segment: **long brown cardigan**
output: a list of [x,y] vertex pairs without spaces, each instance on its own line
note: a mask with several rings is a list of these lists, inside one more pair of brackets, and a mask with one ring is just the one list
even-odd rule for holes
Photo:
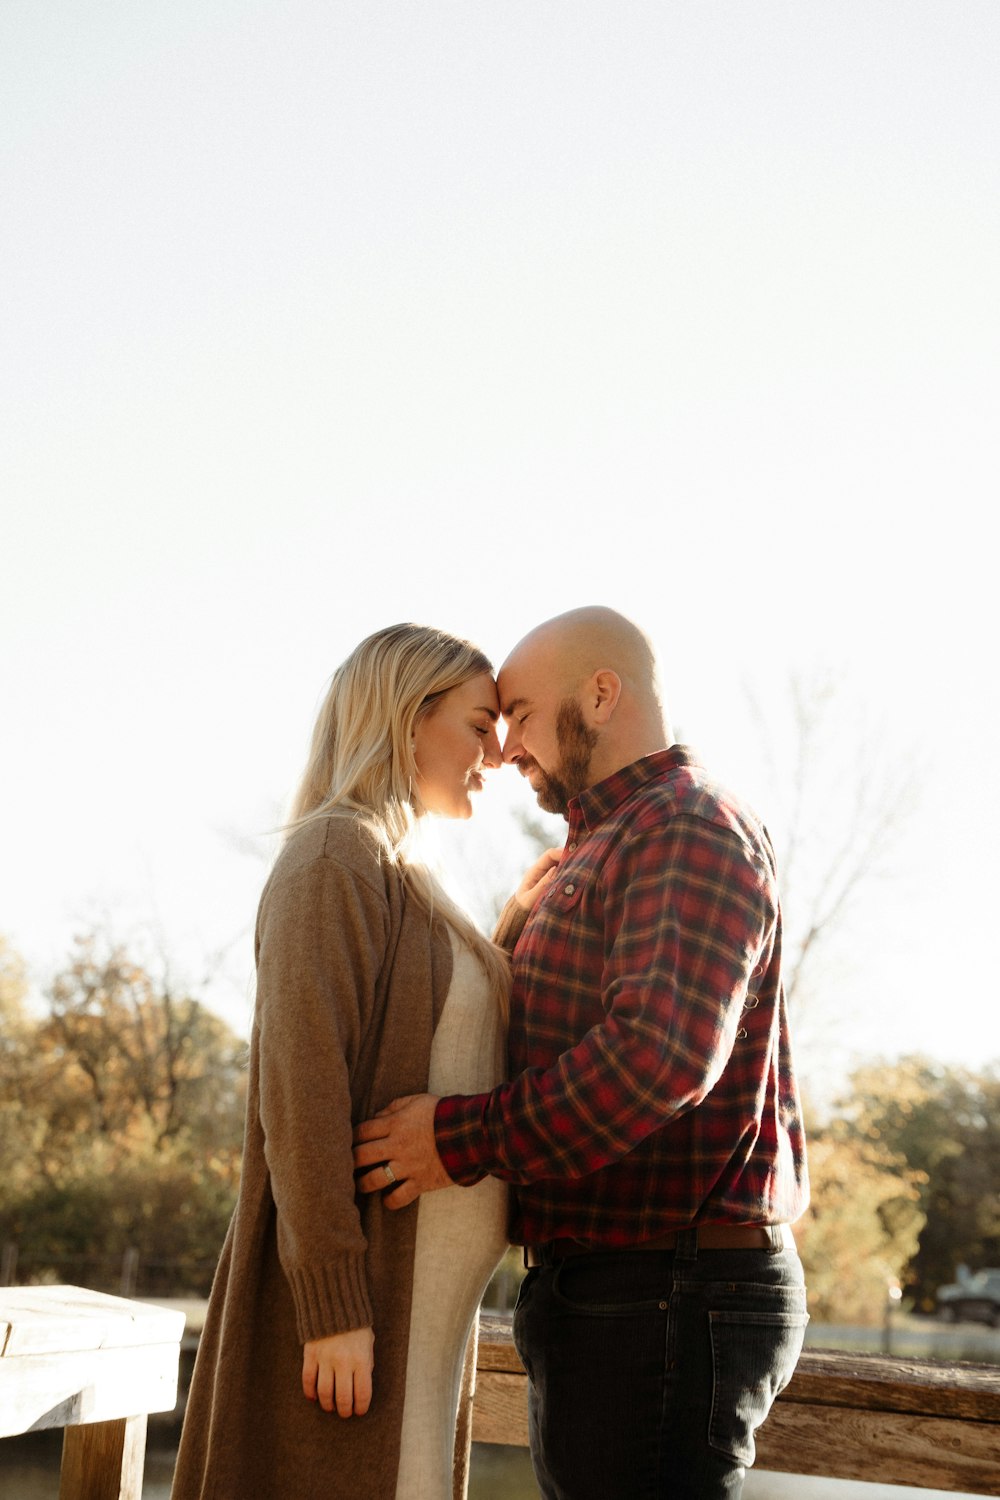
[[[351,1162],[351,1123],[368,1117],[395,1096],[426,1091],[431,1041],[450,983],[452,962],[448,931],[405,898],[398,871],[379,857],[373,840],[357,819],[341,814],[309,824],[285,844],[261,896],[256,935],[257,999],[252,1037],[244,1162],[238,1203],[221,1256],[193,1376],[171,1500],[392,1500],[396,1488],[412,1287],[417,1205],[389,1212],[376,1194],[356,1200]],[[368,1415],[343,1419],[306,1400],[300,1390],[303,1341],[370,1324],[375,1330],[374,1393]],[[468,1406],[459,1417],[460,1445],[468,1456]],[[460,1451],[457,1490],[465,1487]]]

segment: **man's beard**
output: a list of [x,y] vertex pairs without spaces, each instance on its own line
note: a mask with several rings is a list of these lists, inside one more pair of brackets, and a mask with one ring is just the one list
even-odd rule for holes
[[590,765],[593,751],[598,739],[598,731],[587,728],[578,704],[574,698],[566,698],[560,704],[557,712],[556,731],[560,760],[557,772],[551,773],[545,771],[535,762],[541,780],[536,792],[537,802],[544,811],[568,816],[568,805],[570,800],[581,793],[590,783]]

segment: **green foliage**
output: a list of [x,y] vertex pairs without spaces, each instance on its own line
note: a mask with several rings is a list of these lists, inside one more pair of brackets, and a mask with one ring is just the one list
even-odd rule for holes
[[925,1219],[918,1247],[907,1268],[903,1285],[917,1308],[931,1311],[937,1286],[953,1280],[957,1266],[963,1262],[973,1269],[986,1265],[1000,1265],[1000,1071],[995,1064],[980,1072],[944,1065],[919,1055],[862,1067],[852,1074],[850,1096],[840,1104],[857,1137],[898,1156],[920,1175],[920,1207]]
[[795,1230],[807,1272],[812,1317],[826,1322],[878,1322],[884,1312],[887,1284],[898,1280],[908,1303],[918,1311],[934,1311],[936,1287],[953,1280],[958,1266],[1000,1265],[1000,1072],[995,1065],[980,1072],[946,1065],[918,1055],[877,1061],[856,1068],[829,1124],[813,1124],[808,1135],[813,1205]]
[[68,964],[49,989],[47,1013],[31,1020],[16,987],[0,983],[5,1042],[0,1051],[0,1137],[6,1166],[0,1184],[0,1241],[18,1244],[20,1278],[83,1280],[114,1286],[126,1250],[137,1250],[146,1285],[159,1267],[156,1291],[207,1290],[235,1199],[238,1182],[245,1101],[245,1044],[214,1014],[189,995],[175,993],[168,981],[92,934],[79,940]]

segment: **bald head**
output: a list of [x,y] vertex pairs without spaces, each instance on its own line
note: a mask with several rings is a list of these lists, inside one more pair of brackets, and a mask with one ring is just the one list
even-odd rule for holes
[[542,718],[554,724],[570,703],[578,707],[580,732],[585,731],[590,747],[588,785],[618,769],[673,742],[664,712],[655,654],[649,638],[633,621],[605,606],[586,606],[563,613],[533,628],[511,651],[498,674],[501,708],[512,729],[521,722],[521,710],[528,707],[538,729]]
[[568,693],[602,667],[615,671],[633,692],[658,694],[655,655],[650,641],[634,622],[612,609],[602,606],[584,606],[559,615],[537,626],[523,638],[508,656],[505,667],[524,657],[545,662],[548,670],[556,674],[562,688]]

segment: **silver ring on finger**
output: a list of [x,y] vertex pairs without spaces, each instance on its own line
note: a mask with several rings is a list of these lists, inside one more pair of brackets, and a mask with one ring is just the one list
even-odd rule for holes
[[396,1176],[388,1162],[383,1165],[383,1170],[388,1184],[394,1184],[397,1180]]

